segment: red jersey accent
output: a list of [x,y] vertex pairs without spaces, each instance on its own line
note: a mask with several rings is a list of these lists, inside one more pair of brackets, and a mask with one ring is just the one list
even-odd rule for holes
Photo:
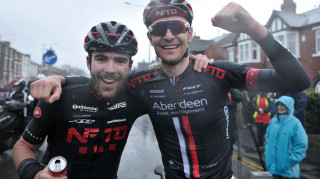
[[34,111],[34,117],[38,118],[41,117],[41,109],[38,107],[36,107]]
[[257,78],[258,74],[260,70],[261,69],[256,69],[252,68],[248,70],[246,77],[246,84],[249,91],[258,91]]
[[188,136],[188,139],[190,151],[192,159],[193,170],[193,174],[195,178],[200,178],[199,169],[198,158],[196,150],[196,147],[193,135],[191,130],[188,116],[182,116],[183,125],[186,132]]

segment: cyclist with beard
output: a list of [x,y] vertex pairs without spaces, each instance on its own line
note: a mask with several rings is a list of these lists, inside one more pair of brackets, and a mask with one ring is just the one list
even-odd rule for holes
[[[270,34],[264,26],[259,23],[241,6],[235,3],[229,3],[211,19],[213,25],[235,33],[246,33],[262,47],[273,65],[274,69],[255,69],[244,65],[223,61],[217,61],[209,65],[201,74],[192,70],[194,65],[187,54],[188,45],[192,40],[193,30],[192,26],[193,12],[189,3],[184,0],[152,0],[146,7],[144,13],[144,22],[148,29],[148,37],[162,63],[160,68],[131,73],[126,84],[129,91],[140,100],[140,104],[144,105],[151,119],[158,141],[166,176],[167,179],[190,178],[232,178],[231,166],[229,120],[229,111],[227,105],[228,92],[233,88],[252,91],[300,91],[310,87],[310,79],[298,60]],[[45,87],[45,93],[40,93],[39,97],[51,102],[59,96],[59,83],[55,86]],[[78,78],[69,78],[66,83],[80,83]],[[53,88],[58,91],[53,96],[49,95]],[[51,80],[56,84],[58,77]]]
[[[68,178],[85,179],[94,178],[106,178],[110,179],[117,178],[117,173],[121,155],[127,140],[128,135],[136,118],[146,113],[141,105],[136,105],[137,101],[130,94],[125,91],[125,83],[132,66],[132,58],[137,52],[137,42],[133,32],[124,25],[114,21],[109,21],[97,25],[93,27],[85,38],[84,47],[88,53],[87,60],[87,66],[91,75],[91,80],[84,84],[70,85],[64,87],[60,100],[53,104],[39,103],[35,110],[33,119],[24,132],[23,137],[18,141],[13,150],[13,157],[15,165],[19,172],[21,178],[48,178],[53,177],[48,174],[48,169],[36,161],[32,151],[38,145],[48,136],[48,147],[49,159],[57,156],[61,156],[65,157],[68,163],[67,167]],[[205,56],[200,55],[191,57],[199,64],[199,68],[210,62]]]
[[124,85],[132,65],[132,58],[137,52],[137,41],[132,31],[123,24],[113,21],[109,21],[98,24],[91,29],[85,39],[84,48],[88,52],[87,61],[87,66],[90,72],[92,78],[88,83],[84,84],[67,86],[63,90],[60,100],[53,104],[47,104],[43,102],[39,102],[34,112],[34,116],[32,120],[25,130],[22,137],[15,145],[13,149],[13,160],[21,178],[27,179],[32,178],[55,178],[49,175],[48,168],[46,168],[37,161],[32,151],[48,136],[48,154],[50,159],[56,156],[63,156],[67,161],[67,170],[68,178],[85,179],[108,178],[112,179],[117,178],[117,172],[121,156],[134,120],[144,113],[140,105],[135,105],[134,100],[131,96],[124,92]]

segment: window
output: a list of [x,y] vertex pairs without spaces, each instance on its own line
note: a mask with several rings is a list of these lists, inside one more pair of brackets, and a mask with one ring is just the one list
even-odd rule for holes
[[318,81],[315,86],[315,91],[316,93],[320,93],[320,81]]
[[320,29],[316,30],[316,34],[315,32],[316,36],[315,34],[316,40],[316,54],[320,54]]
[[7,73],[5,72],[3,72],[3,81],[7,81],[6,80]]
[[14,61],[14,70],[13,68],[14,73],[17,73],[17,63],[18,62]]
[[13,63],[12,58],[9,58],[9,71],[12,71],[12,67]]
[[252,43],[252,59],[254,60],[258,60],[258,48],[256,43]]
[[227,49],[228,51],[228,61],[234,62],[235,61],[234,58],[234,48],[229,48]]
[[298,58],[300,57],[299,44],[299,32],[297,31],[281,31],[281,32],[273,34],[276,39],[285,47],[290,50],[292,54],[296,56]]
[[289,50],[294,54],[298,54],[296,52],[297,47],[296,49],[296,39],[294,38],[296,38],[295,34],[288,34],[288,45],[287,45]]
[[239,63],[258,63],[261,61],[260,58],[260,48],[255,41],[250,41],[252,40],[248,41],[247,41],[239,43],[238,47],[239,55]]
[[7,68],[7,63],[8,59],[7,61],[7,56],[4,56],[4,64],[3,69],[6,70]]

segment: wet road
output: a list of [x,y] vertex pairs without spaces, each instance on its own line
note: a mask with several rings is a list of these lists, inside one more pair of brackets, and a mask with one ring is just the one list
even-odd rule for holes
[[[161,158],[156,139],[150,121],[147,116],[142,116],[141,118],[137,119],[130,133],[129,138],[122,157],[118,173],[119,179],[158,179],[161,178],[153,173],[154,168],[161,163]],[[234,150],[232,158],[233,164],[232,169],[234,173],[234,178],[241,179],[249,179],[252,171],[262,171],[263,169],[253,142],[249,129],[246,125],[242,125],[241,130],[241,136],[240,141],[242,148],[241,152],[239,153],[237,145],[234,145]],[[301,179],[315,179],[320,178],[320,145],[319,141],[314,141],[309,139],[309,148],[307,154],[307,158],[301,163]],[[17,173],[13,165],[12,158],[12,151],[10,150],[0,155],[0,179],[18,179]],[[45,147],[44,145],[39,150],[44,151]],[[241,156],[241,162],[238,161],[239,156]],[[38,154],[41,156],[41,152]],[[254,126],[253,129],[255,131]]]

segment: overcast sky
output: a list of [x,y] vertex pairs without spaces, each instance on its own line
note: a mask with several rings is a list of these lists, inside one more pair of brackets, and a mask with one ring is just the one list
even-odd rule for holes
[[[147,30],[143,23],[142,16],[144,6],[148,4],[149,0],[95,0],[91,1],[87,0],[0,0],[0,41],[10,41],[12,47],[22,53],[31,55],[31,59],[40,64],[42,59],[43,49],[53,48],[58,56],[58,60],[55,66],[60,66],[64,64],[68,64],[87,71],[85,59],[86,54],[83,48],[83,42],[84,38],[91,27],[101,22],[113,20],[126,24],[136,35],[139,45],[138,54],[132,59],[136,62],[148,61],[149,43],[146,34]],[[194,32],[203,39],[211,39],[224,32],[212,26],[210,19],[225,5],[231,1],[225,0],[188,0],[193,8],[195,17],[193,22]],[[273,10],[279,10],[284,0],[233,0],[247,9],[261,24],[266,24]],[[297,6],[297,13],[302,13],[320,6],[320,0],[294,0]],[[154,59],[155,55],[151,47],[151,59]],[[130,5],[124,4],[126,2],[132,3]]]

